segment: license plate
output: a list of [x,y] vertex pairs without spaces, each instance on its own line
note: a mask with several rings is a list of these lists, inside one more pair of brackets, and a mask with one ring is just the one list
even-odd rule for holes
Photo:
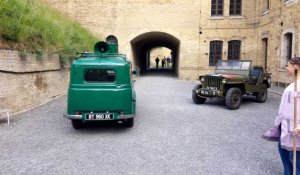
[[86,120],[112,120],[114,115],[111,113],[89,113],[84,116],[86,116]]
[[210,94],[209,93],[209,91],[203,90],[201,90],[200,93],[206,95]]
[[217,92],[215,91],[202,90],[201,89],[200,94],[207,95],[217,95]]

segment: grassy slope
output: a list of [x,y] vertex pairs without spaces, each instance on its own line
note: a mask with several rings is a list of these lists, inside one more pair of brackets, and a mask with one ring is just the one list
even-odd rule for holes
[[5,49],[16,49],[24,53],[28,52],[41,54],[45,52],[50,53],[59,53],[62,59],[71,58],[78,51],[90,51],[95,43],[98,39],[85,29],[83,28],[77,23],[60,14],[47,6],[42,5],[38,0],[0,0],[0,48]]

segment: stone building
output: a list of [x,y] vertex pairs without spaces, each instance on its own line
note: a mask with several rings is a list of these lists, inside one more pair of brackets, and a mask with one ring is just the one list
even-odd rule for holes
[[273,82],[280,82],[287,83],[293,80],[287,79],[285,67],[287,60],[296,55],[300,55],[299,37],[300,29],[300,16],[299,12],[300,5],[298,0],[255,0],[251,1],[241,0],[191,0],[187,1],[177,0],[97,0],[44,0],[45,2],[76,20],[100,38],[105,39],[106,36],[113,35],[118,38],[120,52],[127,54],[136,66],[140,67],[142,71],[147,71],[149,60],[149,51],[156,48],[163,47],[169,48],[172,52],[174,74],[180,79],[187,79],[194,80],[201,74],[212,72],[216,63],[217,59],[230,59],[253,60],[253,65],[262,65],[272,74]]

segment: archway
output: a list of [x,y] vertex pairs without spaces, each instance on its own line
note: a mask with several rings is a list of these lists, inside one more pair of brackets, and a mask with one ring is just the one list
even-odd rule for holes
[[178,39],[171,35],[163,32],[149,32],[140,35],[136,37],[130,41],[133,55],[133,60],[134,64],[140,68],[141,74],[145,74],[150,71],[149,70],[150,54],[151,50],[155,48],[164,47],[170,49],[172,54],[172,66],[169,72],[170,72],[175,75],[178,76],[178,70],[179,52],[179,48],[180,42]]

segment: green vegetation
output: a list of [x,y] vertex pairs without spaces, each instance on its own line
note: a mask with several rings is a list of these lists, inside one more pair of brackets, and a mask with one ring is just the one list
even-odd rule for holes
[[40,58],[45,53],[59,53],[62,61],[63,62],[69,59],[73,59],[76,52],[90,51],[98,39],[77,23],[69,19],[65,16],[42,4],[37,0],[0,0],[0,48],[9,49],[16,49],[22,52],[21,54],[24,58],[27,54],[26,52],[35,53]]

